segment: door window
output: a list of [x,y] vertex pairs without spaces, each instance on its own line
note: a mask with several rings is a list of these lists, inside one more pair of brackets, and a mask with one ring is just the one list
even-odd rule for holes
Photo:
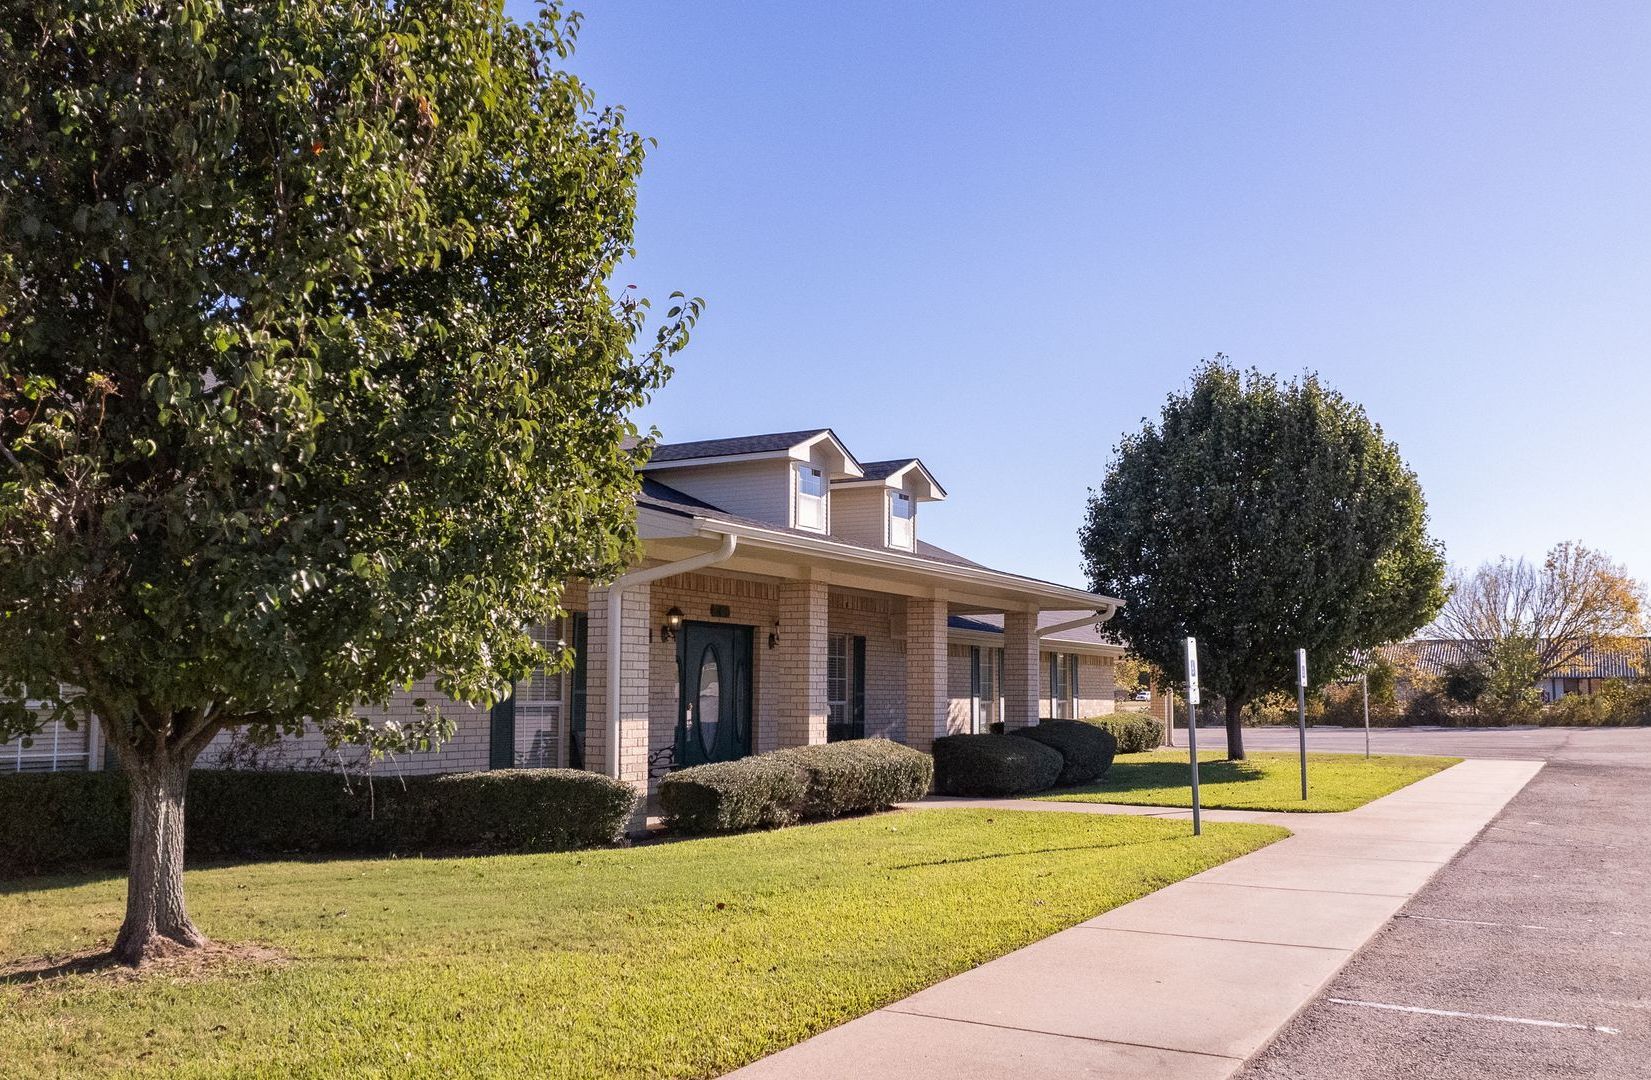
[[703,654],[699,674],[698,694],[693,721],[702,749],[708,757],[714,756],[721,718],[721,674],[714,646],[707,646]]

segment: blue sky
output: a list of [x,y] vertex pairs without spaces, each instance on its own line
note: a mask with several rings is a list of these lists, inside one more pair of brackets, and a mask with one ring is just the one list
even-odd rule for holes
[[1451,560],[1471,564],[1576,537],[1651,573],[1651,4],[964,3],[682,3],[589,0],[574,70],[658,143],[640,186],[638,260],[624,275],[656,299],[677,288],[706,297],[708,310],[672,381],[640,418],[674,440],[831,425],[862,459],[921,455],[952,495],[922,513],[924,537],[1001,568],[1080,584],[1075,530],[1117,438],[1159,407],[1200,358],[1224,351],[1238,364],[1291,375],[1311,369],[1371,411],[1419,474]]

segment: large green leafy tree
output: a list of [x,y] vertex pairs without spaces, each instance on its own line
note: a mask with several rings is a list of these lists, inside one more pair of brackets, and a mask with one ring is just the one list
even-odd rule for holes
[[1109,475],[1091,497],[1079,540],[1095,590],[1127,600],[1112,622],[1136,653],[1173,676],[1183,670],[1183,639],[1195,635],[1200,645],[1200,682],[1225,700],[1229,756],[1243,759],[1241,709],[1262,694],[1294,688],[1296,648],[1309,650],[1311,679],[1322,686],[1352,651],[1401,638],[1431,620],[1444,600],[1443,550],[1428,536],[1425,503],[1415,476],[1363,410],[1310,376],[1296,383],[1236,370],[1218,357],[1197,369],[1187,392],[1170,395],[1159,419],[1120,441]]
[[674,306],[654,341],[635,349],[645,305],[606,284],[631,247],[635,187],[646,145],[564,70],[575,24],[552,3],[530,24],[469,0],[305,0],[233,5],[216,0],[4,0],[0,60],[0,738],[95,712],[132,783],[128,909],[113,952],[126,963],[205,940],[186,915],[181,880],[185,783],[189,766],[217,732],[238,727],[266,737],[323,724],[332,738],[381,750],[427,746],[443,735],[444,721],[371,728],[351,712],[431,672],[444,692],[469,701],[493,701],[543,657],[523,628],[557,615],[564,578],[613,576],[635,549],[630,411],[668,376],[667,357],[685,343],[698,302]]

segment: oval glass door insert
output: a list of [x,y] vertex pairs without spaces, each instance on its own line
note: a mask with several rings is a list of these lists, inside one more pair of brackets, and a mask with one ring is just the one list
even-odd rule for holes
[[705,753],[709,758],[713,752],[720,724],[720,671],[715,648],[708,646],[704,651],[699,674],[699,689],[695,712],[698,737]]

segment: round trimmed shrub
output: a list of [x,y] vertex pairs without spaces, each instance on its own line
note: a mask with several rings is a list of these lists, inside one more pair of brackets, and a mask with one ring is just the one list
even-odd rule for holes
[[807,773],[800,765],[771,754],[687,768],[670,774],[660,782],[659,797],[666,824],[673,831],[686,834],[705,834],[787,826],[800,821],[807,791]]
[[806,791],[802,812],[804,819],[819,819],[880,810],[899,802],[913,801],[927,794],[933,782],[934,765],[931,756],[885,739],[864,739],[806,746],[779,751],[769,756],[798,765],[806,775]]
[[1056,781],[1057,786],[1067,786],[1092,782],[1100,777],[1110,768],[1117,749],[1117,741],[1110,731],[1092,724],[1071,720],[1045,720],[1035,726],[1017,729],[1012,734],[1017,737],[1029,739],[1056,750],[1063,757],[1063,766]]
[[1111,732],[1116,741],[1116,753],[1120,754],[1146,752],[1158,748],[1163,743],[1163,727],[1151,717],[1116,715],[1109,717],[1086,719],[1080,722]]
[[934,741],[933,752],[936,792],[945,795],[1016,795],[1040,790],[1053,786],[1065,763],[1060,753],[1035,740],[995,734],[967,734],[941,737]]

